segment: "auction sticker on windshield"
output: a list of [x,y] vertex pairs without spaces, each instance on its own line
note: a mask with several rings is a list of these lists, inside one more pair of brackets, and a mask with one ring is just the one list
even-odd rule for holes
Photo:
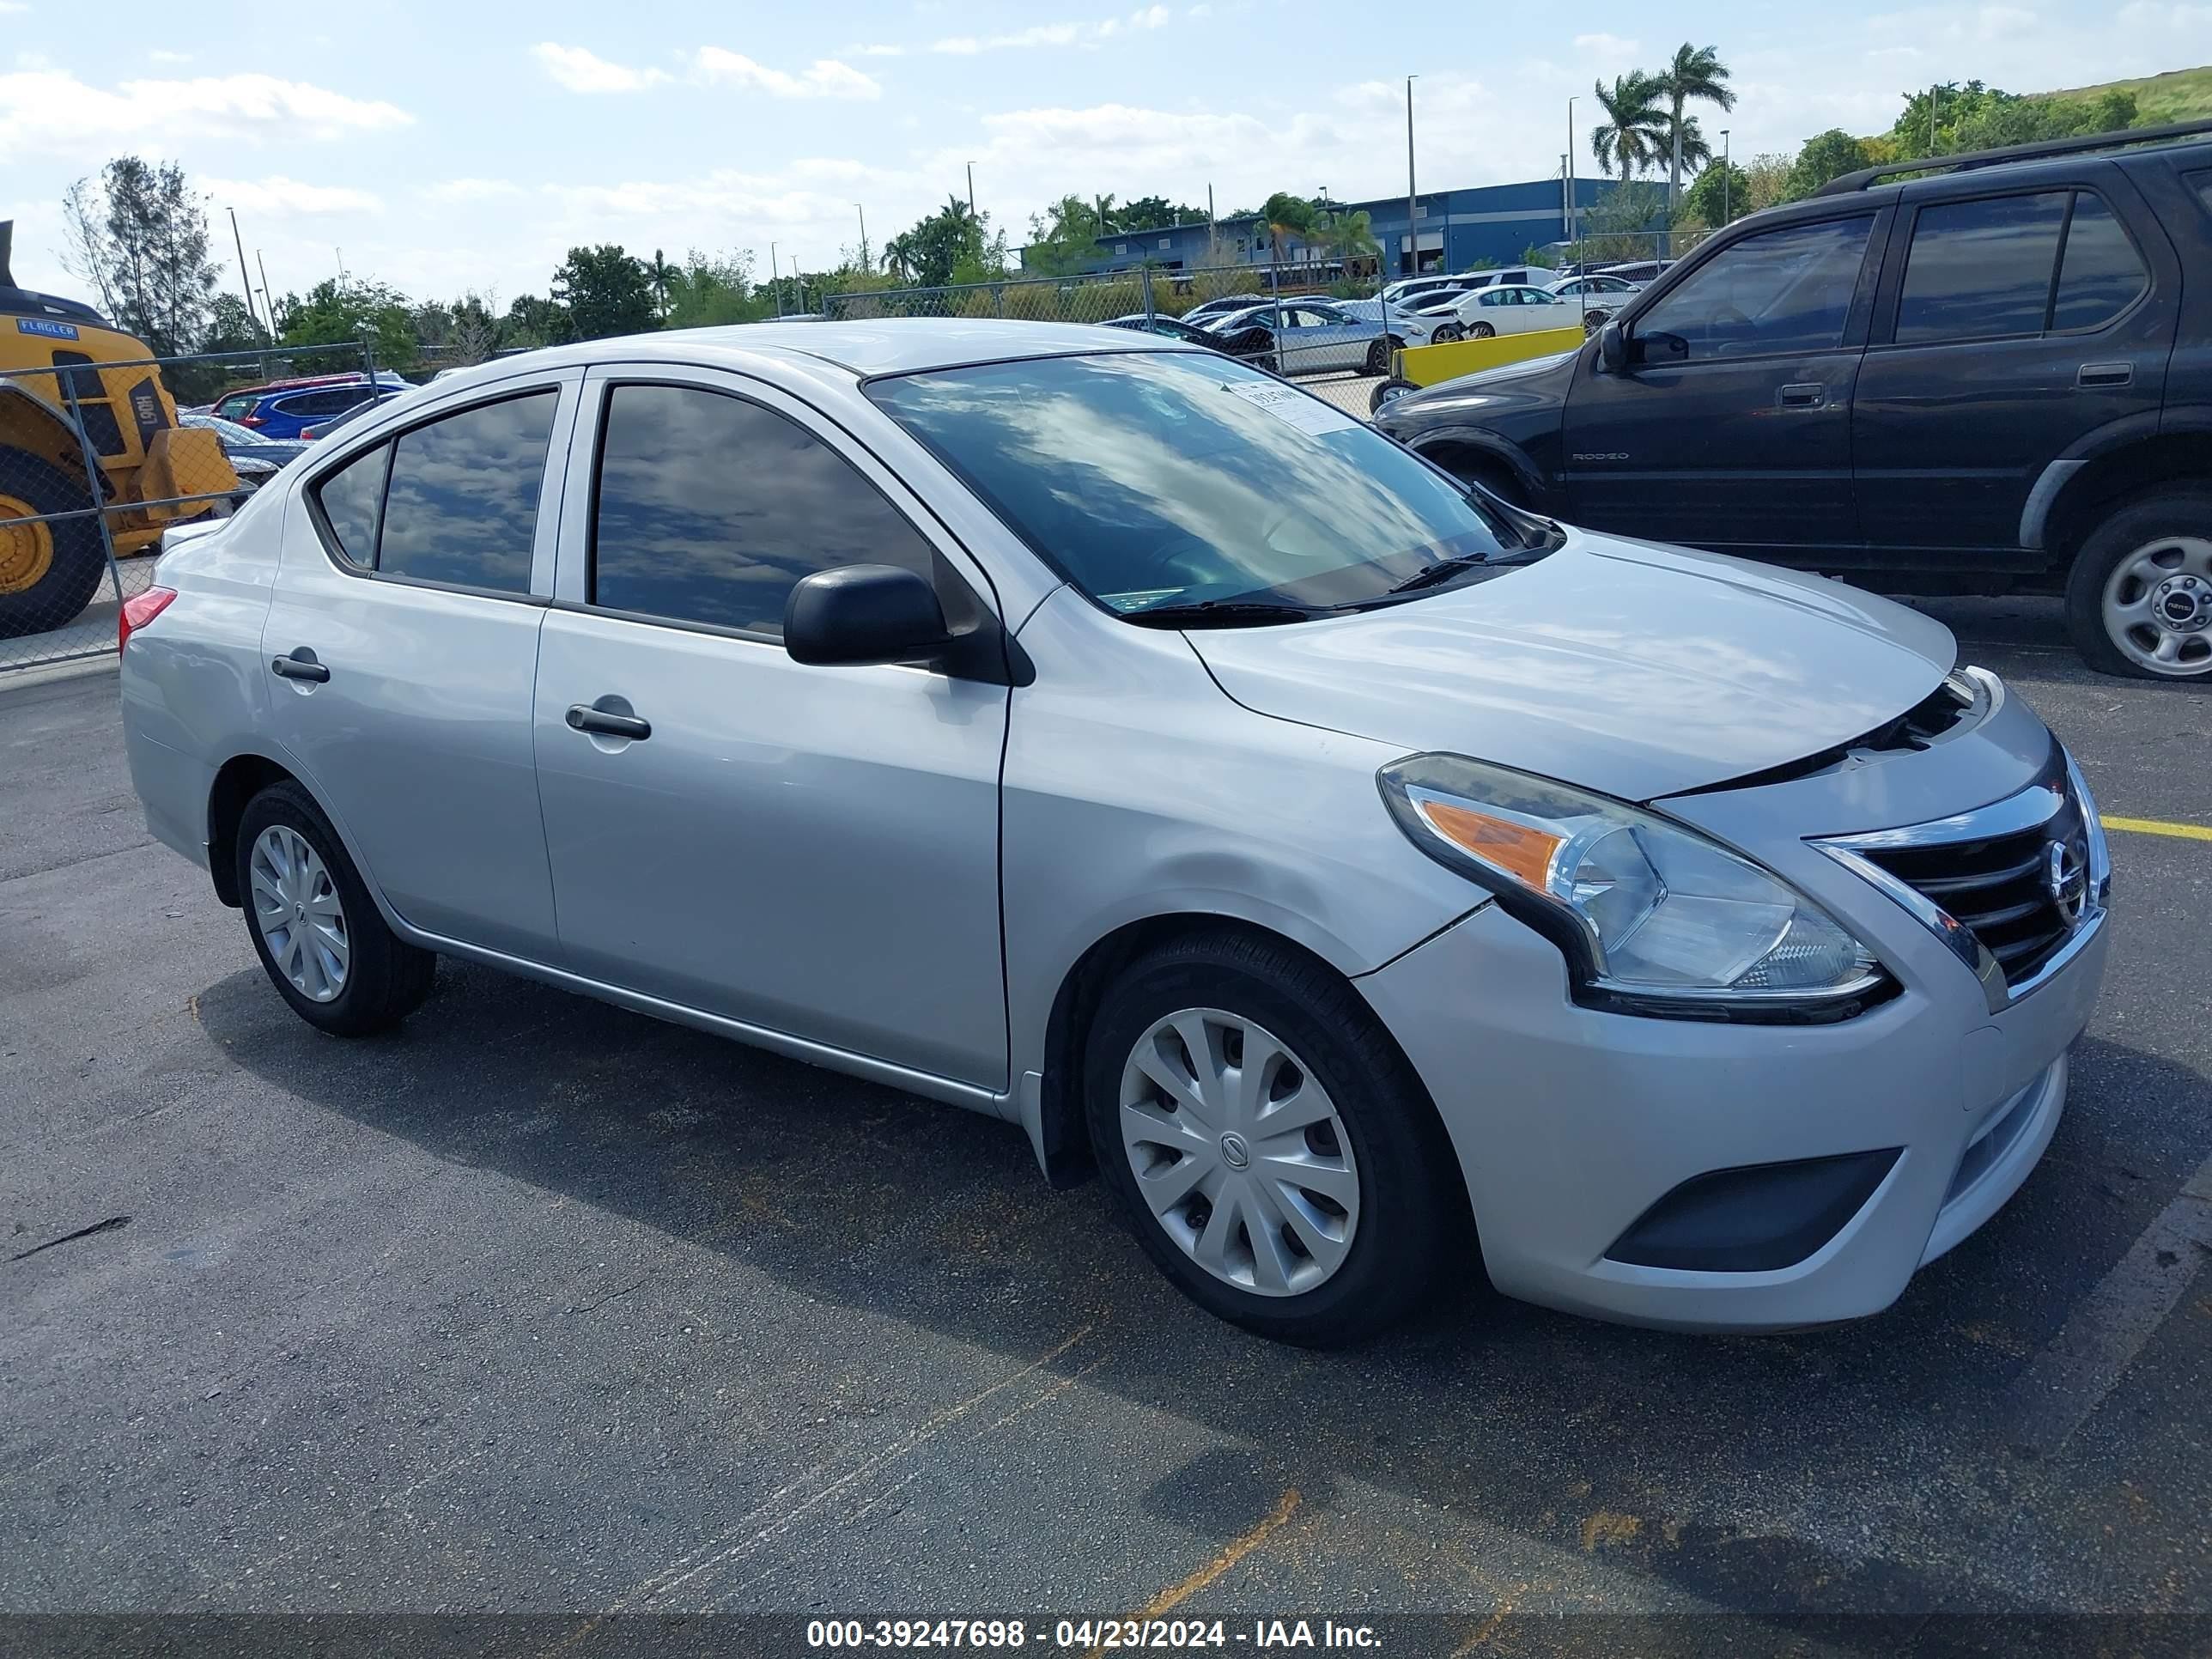
[[1255,406],[1268,411],[1297,429],[1316,436],[1356,428],[1360,423],[1331,404],[1292,387],[1269,382],[1226,383],[1222,387]]

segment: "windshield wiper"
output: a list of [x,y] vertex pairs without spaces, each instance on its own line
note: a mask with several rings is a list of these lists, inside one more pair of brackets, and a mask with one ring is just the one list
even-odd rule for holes
[[1142,625],[1167,628],[1267,626],[1307,620],[1323,612],[1318,609],[1279,602],[1224,599],[1155,606],[1122,615],[1124,620]]
[[1420,569],[1387,591],[1393,595],[1412,592],[1436,586],[1468,569],[1492,562],[1492,556],[1486,552],[1475,552],[1440,560]]

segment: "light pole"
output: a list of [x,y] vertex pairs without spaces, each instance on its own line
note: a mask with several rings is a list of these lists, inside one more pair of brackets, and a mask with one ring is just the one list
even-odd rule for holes
[[860,243],[860,265],[864,271],[870,269],[869,250],[866,228],[864,208],[859,204],[854,203],[859,216]]
[[241,288],[244,291],[250,320],[258,323],[259,319],[254,313],[251,279],[246,270],[242,242],[234,208],[227,209],[231,221],[240,266],[240,275]]
[[1722,222],[1723,226],[1729,222],[1731,173],[1729,129],[1721,129],[1721,134],[1723,139],[1723,197]]
[[1416,275],[1419,271],[1419,248],[1415,174],[1413,102],[1413,84],[1419,76],[1409,75],[1407,78],[1407,126],[1408,175],[1407,195],[1408,222],[1407,275]]
[[1569,146],[1566,161],[1566,240],[1571,243],[1577,240],[1577,204],[1574,171],[1576,149],[1575,139],[1574,107],[1578,95],[1571,95],[1567,101],[1567,133]]
[[966,163],[969,202],[971,219],[977,218],[973,177],[973,162],[970,161]]
[[777,242],[771,240],[771,289],[776,308],[777,315],[780,319],[783,315],[781,298],[780,273],[777,263]]

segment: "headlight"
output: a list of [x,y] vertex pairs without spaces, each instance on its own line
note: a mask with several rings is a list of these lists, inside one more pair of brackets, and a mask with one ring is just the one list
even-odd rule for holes
[[1824,911],[1768,871],[1693,831],[1621,803],[1531,775],[1450,755],[1428,754],[1396,762],[1377,775],[1384,799],[1403,830],[1426,854],[1491,890],[1513,915],[1553,939],[1567,955],[1578,1000],[1627,1012],[1719,1018],[1841,1018],[1854,1013],[1891,988],[1874,953]]

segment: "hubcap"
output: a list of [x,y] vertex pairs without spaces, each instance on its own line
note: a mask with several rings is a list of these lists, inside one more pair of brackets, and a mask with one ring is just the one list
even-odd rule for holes
[[2119,562],[2107,582],[2103,597],[2103,619],[2109,638],[2131,661],[2155,674],[2173,677],[2198,677],[2212,673],[2212,539],[2169,536],[2147,544]]
[[46,522],[27,522],[36,508],[18,498],[0,493],[0,596],[22,592],[36,585],[47,573],[52,562],[52,526]]
[[1348,1133],[1326,1090],[1288,1047],[1259,1024],[1219,1009],[1188,1009],[1160,1019],[1137,1042],[1124,1067],[1119,1115],[1125,1150],[1146,1203],[1167,1236],[1208,1273],[1237,1288],[1267,1296],[1295,1296],[1317,1288],[1342,1266],[1354,1237],[1360,1213],[1359,1183]]
[[349,964],[349,939],[346,917],[326,866],[305,838],[289,826],[279,824],[265,830],[255,842],[249,867],[253,916],[270,956],[295,989],[313,1002],[329,1002],[343,993]]

